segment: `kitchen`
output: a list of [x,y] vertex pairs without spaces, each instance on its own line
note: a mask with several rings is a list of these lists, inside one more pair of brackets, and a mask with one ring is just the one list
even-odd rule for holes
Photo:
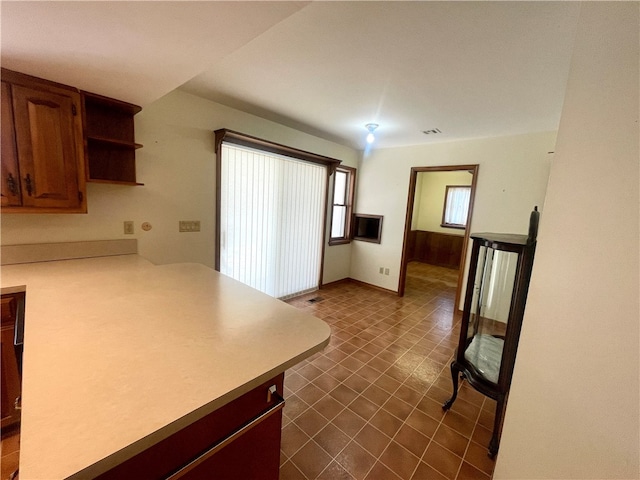
[[[194,262],[211,266],[214,256],[213,234],[215,226],[210,212],[215,200],[214,188],[213,131],[218,128],[230,128],[340,159],[347,165],[359,168],[357,204],[367,213],[380,213],[381,204],[374,197],[384,183],[379,166],[391,158],[401,158],[404,165],[415,164],[416,153],[406,149],[384,149],[372,153],[364,165],[357,150],[220,104],[204,101],[189,92],[177,90],[145,106],[136,117],[136,140],[145,146],[136,155],[137,174],[144,187],[128,187],[90,183],[87,187],[88,215],[2,215],[2,245],[126,238],[122,232],[122,220],[133,220],[140,254],[155,264]],[[462,164],[481,156],[480,176],[486,173],[484,191],[478,194],[488,202],[477,209],[478,227],[523,231],[517,216],[494,219],[488,211],[504,200],[491,197],[490,192],[507,187],[516,205],[527,203],[527,209],[545,198],[546,178],[542,158],[555,148],[556,134],[552,132],[481,140],[469,143],[459,142],[443,143],[420,150],[434,157],[437,164],[454,155]],[[396,287],[397,274],[381,278],[367,270],[367,264],[398,265],[399,259],[392,247],[395,236],[376,249],[373,245],[337,246],[326,249],[324,283],[350,276],[392,290]],[[521,445],[524,433],[517,424],[510,425],[508,415],[503,449],[498,460],[496,477],[508,478],[520,468],[544,468],[525,463],[528,467],[513,466],[516,445]],[[637,463],[637,455],[615,442],[619,456],[613,455],[604,467],[591,465],[589,457],[599,458],[586,443],[577,455],[584,469],[613,468],[616,459],[631,458],[629,469]],[[517,392],[532,389],[536,383],[518,382],[518,370],[511,405],[511,418],[526,424],[531,405]],[[588,413],[596,415],[603,403],[611,401],[610,396],[595,393],[585,385],[571,383],[563,389],[577,389],[593,399]],[[525,341],[522,352],[522,375],[536,369],[533,357],[536,345]],[[597,372],[604,391],[613,391],[617,375],[599,365],[590,370]],[[597,31],[609,37],[616,28],[599,24],[589,13],[599,7],[582,6],[585,22],[592,22]],[[548,358],[560,361],[566,357],[562,331],[549,348]],[[179,233],[176,227],[178,220],[201,219],[201,233]],[[624,108],[612,101],[608,123],[625,125]],[[390,205],[404,202],[407,190],[403,187],[396,193],[387,190],[380,200]],[[516,171],[505,186],[499,174],[514,156],[522,163],[511,167]],[[562,238],[561,229],[545,230],[545,213],[550,218],[555,210],[544,208],[541,235]],[[533,418],[552,418],[556,407],[542,402]],[[638,425],[621,420],[617,430],[625,432],[620,438],[631,438]],[[575,456],[567,453],[565,462],[559,460],[548,467],[563,470],[577,461]],[[637,344],[620,350],[628,353],[626,364],[637,365]],[[591,45],[587,34],[580,29],[574,52]],[[614,411],[634,411],[633,400],[623,396]],[[390,219],[401,225],[403,212],[401,207],[385,215],[385,222]],[[387,172],[391,181],[405,183],[408,177],[408,172]],[[624,338],[630,338],[629,329],[638,328],[623,313]],[[532,431],[557,432],[551,422],[545,420]],[[612,178],[620,181],[633,176],[621,166]],[[569,188],[566,183],[548,187],[546,195]],[[588,219],[606,230],[609,220],[599,217]],[[3,36],[8,33],[5,23],[10,8],[3,3]],[[581,178],[586,189],[595,189],[595,178]],[[577,80],[567,84],[578,93],[585,86]],[[394,226],[386,223],[383,235],[396,235]],[[556,147],[554,162],[569,157]],[[617,200],[607,188],[605,197],[612,207]],[[548,270],[540,269],[540,275],[553,276],[551,264],[544,264]],[[581,158],[592,158],[590,165],[595,168],[597,160],[580,149]],[[584,261],[577,270],[601,267]],[[3,37],[3,66],[12,67],[4,57],[6,43]],[[575,426],[582,422],[570,416],[567,425]],[[630,279],[622,285],[633,291],[634,280]],[[622,238],[634,242],[633,229]],[[612,72],[628,71],[618,65],[612,65]],[[153,226],[148,232],[141,229],[143,221]],[[571,225],[576,228],[581,224],[575,215]],[[534,168],[526,155],[538,159]],[[540,442],[531,455],[546,447]],[[560,128],[557,141],[567,138]],[[589,298],[581,292],[573,292],[585,301]],[[578,65],[590,65],[582,56]],[[116,77],[105,83],[121,84]],[[513,192],[526,193],[521,200]],[[158,76],[170,76],[165,69]],[[575,290],[568,288],[563,290],[568,295]],[[572,132],[570,123],[563,132]],[[544,303],[538,299],[538,312]],[[575,119],[567,109],[566,117]],[[629,191],[637,193],[637,185]],[[575,205],[576,212],[583,208]]]

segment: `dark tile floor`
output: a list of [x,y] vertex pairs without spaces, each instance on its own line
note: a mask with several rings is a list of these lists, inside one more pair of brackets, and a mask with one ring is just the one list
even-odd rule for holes
[[[284,411],[280,480],[329,480],[468,479],[481,480],[491,478],[495,463],[486,456],[492,426],[495,403],[463,383],[457,401],[449,412],[442,412],[441,405],[452,393],[449,366],[456,345],[460,319],[453,307],[457,277],[457,271],[412,262],[409,266],[405,298],[356,283],[343,283],[294,299],[290,303],[326,321],[332,328],[332,340],[325,350],[288,371],[285,378],[285,394],[287,401]],[[1,442],[2,480],[7,479],[18,463],[19,435],[5,436]],[[318,296],[321,300],[314,302],[307,301]]]
[[20,433],[18,429],[14,429],[14,430],[3,432],[3,436],[0,442],[0,455],[1,459],[0,478],[2,480],[17,479],[17,477],[11,477],[18,468],[19,460],[19,451]]
[[491,479],[494,463],[486,454],[491,432],[495,402],[478,393],[463,382],[458,398],[451,410],[445,413],[440,406],[451,394],[450,362],[456,346],[460,319],[453,306],[458,271],[412,262],[409,266],[405,296],[401,298],[355,282],[340,283],[289,301],[293,305],[326,321],[332,328],[332,340],[326,349],[286,372],[281,457],[281,480],[306,479],[358,480],[439,479]]

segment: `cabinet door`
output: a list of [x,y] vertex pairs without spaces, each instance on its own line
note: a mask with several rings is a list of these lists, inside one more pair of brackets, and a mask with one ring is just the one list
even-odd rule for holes
[[0,202],[0,206],[18,206],[22,205],[20,191],[20,176],[18,168],[18,160],[15,141],[15,132],[13,118],[13,112],[10,86],[5,82],[1,82],[1,114],[2,122],[0,123],[1,131],[1,169]]
[[0,395],[1,427],[5,428],[10,425],[18,422],[20,418],[20,412],[16,409],[16,405],[21,393],[21,388],[20,379],[16,355],[13,342],[14,336],[14,328],[16,315],[17,301],[13,295],[3,296],[1,300],[2,322],[0,329],[0,362],[1,391]]
[[0,328],[1,342],[0,341],[1,354],[1,386],[2,390],[0,399],[1,403],[1,427],[4,428],[19,421],[20,415],[16,407],[19,401],[20,391],[20,382],[17,363],[13,343],[13,328]]
[[278,480],[279,474],[282,417],[281,410],[257,426],[253,428],[210,458],[192,470],[180,477],[180,480],[210,480],[214,478],[218,480]]
[[84,156],[83,152],[81,119],[79,115],[80,98],[78,93],[71,91],[62,93],[52,92],[19,85],[12,85],[12,94],[18,157],[21,178],[22,202],[23,206],[55,209],[76,209],[82,212],[84,194],[80,189],[80,177]]

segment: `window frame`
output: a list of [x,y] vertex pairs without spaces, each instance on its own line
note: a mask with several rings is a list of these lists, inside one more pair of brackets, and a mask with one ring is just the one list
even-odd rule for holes
[[447,223],[445,220],[448,207],[449,191],[451,189],[457,188],[462,189],[467,189],[471,193],[472,185],[446,185],[445,189],[445,193],[443,205],[442,218],[440,227],[445,228],[460,229],[464,230],[465,228],[466,230],[469,219],[469,213],[467,210],[467,218],[465,224],[459,224]]
[[[352,225],[353,207],[355,195],[356,168],[340,165],[335,169],[332,187],[331,211],[329,227],[329,240],[328,244],[331,246],[336,245],[347,244],[352,241]],[[332,237],[333,220],[336,206],[345,207],[344,235],[340,237]],[[336,172],[341,172],[347,174],[347,178],[345,192],[345,204],[335,202],[335,187],[337,177]]]
[[[216,271],[220,271],[221,219],[221,195],[222,143],[224,142],[291,157],[301,160],[323,165],[327,168],[327,175],[331,175],[340,164],[340,160],[291,147],[228,129],[223,128],[214,131],[214,149],[216,157],[216,204],[215,209],[216,213],[215,222],[215,262],[214,267]],[[318,287],[322,285],[325,252],[326,226],[327,209],[325,208],[323,213],[324,217],[322,225],[323,229],[321,239],[321,258]],[[330,181],[327,181],[324,195],[325,203],[328,199]]]

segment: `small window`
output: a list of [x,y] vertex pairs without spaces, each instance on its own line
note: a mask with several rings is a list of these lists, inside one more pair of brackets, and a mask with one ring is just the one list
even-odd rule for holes
[[352,209],[353,204],[356,168],[341,166],[336,169],[334,176],[333,203],[331,222],[331,229],[329,245],[345,244],[350,242],[350,236]]
[[444,206],[441,226],[447,228],[455,228],[462,229],[466,228],[468,218],[471,190],[471,186],[454,186],[448,185],[446,188]]

